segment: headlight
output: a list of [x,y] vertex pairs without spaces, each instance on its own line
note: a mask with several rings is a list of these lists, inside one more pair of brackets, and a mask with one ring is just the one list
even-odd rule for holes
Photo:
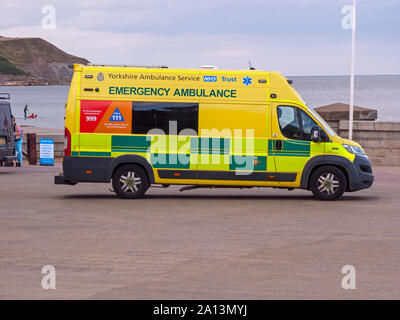
[[354,146],[347,145],[343,145],[344,148],[350,153],[359,155],[363,155],[365,154],[363,150],[361,148]]

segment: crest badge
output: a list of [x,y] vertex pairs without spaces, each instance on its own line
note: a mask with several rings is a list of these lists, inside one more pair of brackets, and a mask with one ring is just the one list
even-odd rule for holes
[[99,81],[103,81],[104,79],[104,75],[101,71],[97,76],[97,80]]

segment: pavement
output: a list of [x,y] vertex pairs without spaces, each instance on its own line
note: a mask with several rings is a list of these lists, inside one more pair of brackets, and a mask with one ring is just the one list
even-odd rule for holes
[[[55,167],[27,166],[20,168],[0,167],[1,190],[0,205],[0,299],[400,299],[400,167],[374,167],[376,180],[371,189],[346,194],[339,202],[322,202],[314,200],[310,192],[302,190],[252,189],[204,189],[180,192],[179,187],[150,188],[145,199],[138,200],[120,200],[111,192],[109,184],[78,184],[74,186],[53,185],[53,176],[62,170],[59,162]],[[41,285],[44,275],[40,272],[45,265],[54,266],[56,271],[56,289],[44,290]],[[356,289],[343,289],[341,283],[345,274],[340,272],[345,265],[353,265],[356,273]]]

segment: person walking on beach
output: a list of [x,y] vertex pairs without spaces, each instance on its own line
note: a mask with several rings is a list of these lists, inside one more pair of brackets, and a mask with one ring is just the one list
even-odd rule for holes
[[17,155],[17,161],[16,166],[20,167],[22,164],[22,144],[23,132],[19,125],[17,124],[14,116],[12,116],[13,128],[14,134],[15,148]]
[[24,108],[24,117],[27,118],[28,116],[28,112],[29,112],[27,103]]

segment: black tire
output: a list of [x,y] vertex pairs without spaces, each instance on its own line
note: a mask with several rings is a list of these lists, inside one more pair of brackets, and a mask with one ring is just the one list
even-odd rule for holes
[[137,165],[130,164],[119,167],[114,173],[112,180],[113,189],[120,198],[129,199],[137,199],[143,197],[143,196],[149,187],[149,180],[147,175],[143,168]]
[[347,182],[345,176],[341,170],[335,167],[329,166],[325,166],[319,168],[314,171],[310,179],[310,188],[315,198],[319,200],[330,201],[339,199],[342,196],[346,189]]

